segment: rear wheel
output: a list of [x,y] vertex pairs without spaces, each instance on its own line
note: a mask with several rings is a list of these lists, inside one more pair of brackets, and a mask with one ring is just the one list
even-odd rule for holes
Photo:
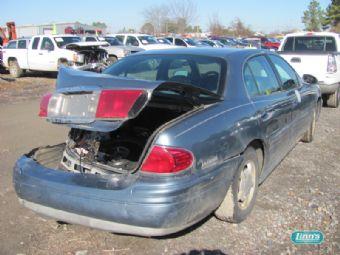
[[334,93],[329,95],[327,99],[327,106],[331,107],[336,108],[339,106],[340,96],[340,85],[338,85],[338,88]]
[[9,63],[9,71],[12,77],[17,78],[21,77],[23,73],[23,69],[21,69],[17,61],[18,60],[11,60]]
[[316,112],[314,109],[313,116],[313,117],[310,125],[308,130],[306,132],[301,140],[303,142],[309,143],[313,141],[314,137],[316,121]]
[[258,188],[258,184],[259,166],[257,154],[255,149],[249,146],[243,154],[244,159],[235,175],[233,182],[229,188],[225,197],[218,209],[215,211],[215,215],[218,219],[229,222],[236,223],[243,222],[250,213],[255,203]]

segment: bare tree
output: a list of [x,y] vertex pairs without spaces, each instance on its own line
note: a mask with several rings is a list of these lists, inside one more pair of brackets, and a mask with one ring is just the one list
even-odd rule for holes
[[140,28],[141,33],[148,34],[154,34],[155,32],[154,26],[150,23],[145,23],[141,28],[141,30]]
[[149,7],[145,9],[143,13],[145,18],[145,22],[148,23],[152,24],[153,28],[154,28],[154,33],[157,34],[165,32],[166,26],[167,21],[168,23],[169,17],[169,8],[165,5],[157,5],[155,6]]
[[196,20],[197,16],[197,9],[196,5],[193,1],[189,0],[172,0],[168,5],[169,15],[172,20],[177,24],[177,33],[185,33],[186,27],[191,23]]
[[212,35],[224,35],[226,31],[226,29],[222,24],[219,18],[218,14],[214,13],[209,19],[209,31],[210,31]]
[[254,33],[250,28],[250,27],[245,25],[240,19],[241,18],[235,18],[235,19],[231,24],[230,28],[233,32],[235,36],[247,37],[255,35],[254,34]]

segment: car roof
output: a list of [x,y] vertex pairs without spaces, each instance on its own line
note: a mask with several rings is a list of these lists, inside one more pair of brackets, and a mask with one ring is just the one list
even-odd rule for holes
[[303,36],[333,36],[337,37],[338,35],[337,33],[329,32],[311,32],[305,31],[303,32],[291,33],[286,35],[286,37]]
[[180,54],[187,55],[191,55],[210,56],[214,57],[227,58],[235,55],[242,56],[245,58],[251,55],[253,55],[267,52],[266,50],[254,49],[249,49],[227,48],[174,48],[172,49],[150,50],[138,53],[138,55],[182,55]]

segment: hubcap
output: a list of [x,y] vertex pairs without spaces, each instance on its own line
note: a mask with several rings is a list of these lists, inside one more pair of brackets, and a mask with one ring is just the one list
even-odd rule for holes
[[255,188],[256,182],[256,173],[255,166],[254,162],[250,161],[246,163],[240,175],[239,180],[239,190],[237,195],[239,207],[242,209],[246,209],[249,205],[250,201],[251,202],[254,195]]

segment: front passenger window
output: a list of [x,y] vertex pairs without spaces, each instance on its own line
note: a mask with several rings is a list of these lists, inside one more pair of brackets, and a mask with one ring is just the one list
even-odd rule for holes
[[261,95],[269,95],[272,93],[280,90],[280,87],[278,81],[272,68],[265,57],[263,56],[252,57],[248,62],[248,65],[251,71],[256,82],[256,84],[258,88]]

